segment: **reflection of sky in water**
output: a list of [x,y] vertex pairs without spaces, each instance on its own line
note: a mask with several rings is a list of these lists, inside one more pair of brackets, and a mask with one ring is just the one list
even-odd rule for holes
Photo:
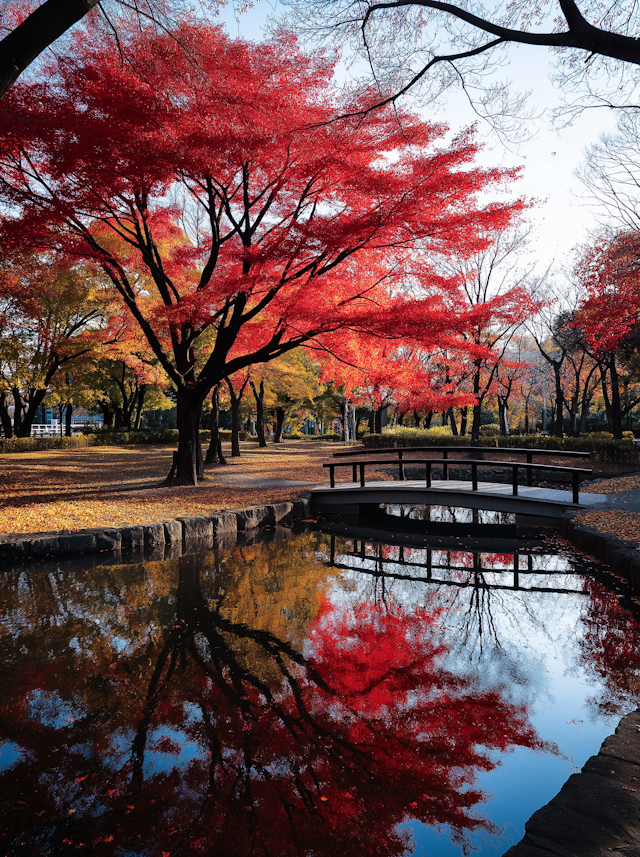
[[[408,569],[399,559],[399,548],[384,546],[385,563],[373,544],[366,544],[366,557],[351,555],[353,542],[336,540],[335,564],[352,567],[334,580],[331,595],[333,602],[345,610],[369,597],[411,609],[432,603],[442,610],[440,629],[447,651],[442,666],[470,678],[478,689],[500,687],[509,701],[528,705],[531,722],[543,740],[556,744],[561,752],[557,755],[516,748],[503,756],[494,771],[478,773],[477,783],[490,797],[478,810],[504,831],[498,837],[483,832],[469,835],[470,843],[483,854],[500,855],[524,835],[524,821],[558,792],[570,774],[578,771],[616,726],[620,715],[606,717],[589,706],[587,701],[603,689],[597,676],[587,674],[580,661],[581,612],[587,600],[582,576],[573,572],[570,558],[563,555],[519,553],[519,589],[514,589],[514,556],[482,553],[477,560],[474,578],[474,553],[431,550],[431,574],[435,580],[472,584],[457,586],[376,576],[381,572],[423,578],[427,577],[427,549],[404,548],[403,559],[416,565]],[[417,822],[407,822],[416,843],[416,857],[461,855],[463,850],[448,837]],[[568,590],[566,594],[525,590]],[[500,589],[473,587],[474,579],[482,584]]]
[[490,510],[476,510],[460,507],[441,506],[385,505],[384,507],[387,514],[396,517],[405,517],[411,520],[422,520],[440,523],[452,523],[507,524],[514,524],[516,520],[515,514]]
[[17,744],[10,741],[5,741],[0,744],[0,773],[3,773],[14,765],[17,761],[21,761],[24,757],[24,750]]
[[[519,748],[502,755],[494,771],[479,774],[476,785],[491,797],[474,811],[505,830],[502,835],[472,834],[469,838],[482,854],[500,855],[522,836],[525,819],[550,799],[614,729],[618,718],[603,716],[592,700],[611,699],[619,674],[604,664],[602,680],[589,660],[602,654],[602,638],[587,636],[602,621],[609,641],[625,627],[615,612],[605,613],[607,596],[592,600],[571,555],[519,552],[516,569],[511,553],[373,544],[345,538],[308,534],[280,545],[265,545],[171,562],[44,576],[38,571],[17,575],[3,591],[6,643],[4,715],[14,723],[0,738],[0,775],[24,789],[17,804],[25,807],[19,842],[40,824],[43,836],[25,857],[49,853],[48,825],[69,825],[69,794],[75,800],[73,820],[80,827],[114,810],[114,823],[124,827],[138,788],[149,788],[143,816],[117,852],[152,857],[174,846],[156,843],[154,831],[178,825],[167,817],[184,810],[184,818],[199,818],[209,790],[212,749],[208,733],[219,739],[218,782],[250,761],[247,781],[264,785],[263,800],[274,780],[281,789],[316,761],[321,791],[348,769],[332,741],[355,714],[336,696],[323,698],[314,687],[311,706],[325,732],[319,744],[295,737],[300,753],[290,750],[276,716],[268,715],[264,692],[277,704],[293,706],[290,689],[271,652],[250,634],[266,629],[307,656],[325,650],[325,666],[335,686],[348,688],[352,655],[368,670],[400,663],[403,677],[414,654],[443,643],[437,666],[447,677],[443,685],[455,700],[459,684],[472,702],[490,690],[500,696],[501,711],[524,704],[542,740],[559,744],[560,755]],[[430,774],[415,765],[427,735],[452,735],[451,720],[439,723],[427,706],[427,719],[407,726],[407,778],[370,778],[369,808],[381,793],[379,809],[362,817],[362,829],[376,830],[379,818],[393,802],[389,788],[408,782],[408,793],[386,827],[412,815],[413,788],[427,790]],[[373,617],[402,616],[398,626],[382,624],[381,636],[331,631],[342,617],[373,603]],[[418,856],[461,855],[447,835],[409,820]],[[414,683],[399,684],[398,709],[410,715],[437,686],[420,671]],[[237,803],[244,824],[244,810],[232,776],[229,803],[220,817],[223,827]],[[252,674],[256,708],[241,708],[242,682]],[[299,807],[302,832],[311,830],[317,810],[305,813],[314,800]],[[51,816],[36,803],[51,786]],[[219,820],[203,816],[201,832],[208,837]],[[211,619],[220,606],[222,620],[239,624],[234,632]],[[333,855],[312,841],[303,853]],[[140,832],[149,845],[130,845]],[[153,790],[167,788],[166,804]],[[453,727],[453,736],[464,744],[464,734]],[[424,626],[433,612],[438,616],[435,625]],[[157,668],[166,645],[166,667]],[[273,816],[265,811],[266,827],[273,826]],[[400,657],[408,640],[408,662]],[[337,833],[330,825],[331,848]],[[634,706],[624,701],[621,714]],[[265,757],[253,758],[257,746]],[[487,751],[498,762],[498,750]]]

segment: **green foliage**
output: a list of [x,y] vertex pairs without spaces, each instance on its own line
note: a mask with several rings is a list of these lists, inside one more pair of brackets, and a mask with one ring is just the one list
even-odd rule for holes
[[399,447],[404,446],[440,446],[444,445],[457,446],[469,446],[470,436],[453,436],[447,427],[436,427],[428,430],[405,427],[398,427],[380,434],[369,434],[362,438],[363,445],[367,448]]
[[500,427],[496,424],[488,424],[480,427],[479,433],[482,438],[496,437],[500,437]]
[[71,437],[61,437],[57,436],[53,437],[11,438],[12,439],[0,438],[0,454],[32,452],[51,449],[73,449],[86,447],[95,445],[92,436],[88,435],[80,435]]
[[[19,453],[52,449],[71,449],[101,446],[113,446],[159,444],[178,444],[178,429],[166,429],[161,431],[144,430],[140,431],[106,431],[102,430],[72,437],[41,437],[0,439],[0,454]],[[210,430],[200,430],[200,436],[203,443],[210,441]],[[231,431],[220,430],[221,440],[231,442]],[[240,440],[247,440],[247,432],[240,432]]]
[[[631,439],[615,440],[607,433],[594,433],[574,438],[568,437],[560,438],[548,435],[529,435],[491,436],[483,432],[481,436],[481,445],[508,449],[512,448],[591,452],[593,459],[613,462],[626,461],[636,463],[640,457],[640,448],[633,443]],[[452,436],[447,434],[440,428],[425,430],[403,427],[399,427],[385,432],[381,435],[374,434],[363,437],[362,442],[366,448],[379,448],[409,446],[470,446],[470,436]]]

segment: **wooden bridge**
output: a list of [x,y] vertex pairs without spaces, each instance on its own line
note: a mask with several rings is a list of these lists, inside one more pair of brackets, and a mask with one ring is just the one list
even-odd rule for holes
[[[520,449],[501,449],[494,447],[417,447],[348,451],[334,454],[334,458],[345,456],[375,455],[364,460],[332,461],[324,465],[329,471],[329,486],[311,489],[311,505],[316,512],[358,512],[363,507],[383,504],[438,505],[505,512],[557,519],[566,509],[597,507],[606,501],[606,495],[579,493],[579,483],[593,475],[590,469],[535,463],[532,455],[553,455],[557,457],[588,458],[589,453]],[[570,479],[571,490],[533,486],[534,471],[557,474]],[[473,456],[501,453],[525,456],[525,461],[487,460],[483,458],[450,459],[451,452],[467,452]],[[479,480],[481,468],[504,469],[510,472],[510,481],[506,483]],[[396,467],[396,480],[366,478],[366,467]],[[461,465],[471,470],[471,479],[449,479],[452,465]],[[406,479],[406,468],[424,468],[424,479]],[[351,468],[351,481],[341,482],[336,481],[336,469]],[[442,454],[442,458],[408,457],[425,451]],[[442,472],[442,479],[433,478],[436,465]],[[521,473],[526,477],[525,484],[520,484]]]

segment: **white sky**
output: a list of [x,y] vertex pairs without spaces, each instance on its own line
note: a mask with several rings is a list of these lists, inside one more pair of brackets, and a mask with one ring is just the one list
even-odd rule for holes
[[[588,110],[569,127],[559,131],[553,129],[549,118],[544,117],[534,123],[536,138],[509,152],[479,125],[479,130],[487,145],[480,162],[487,166],[524,166],[524,177],[513,186],[514,194],[537,198],[541,203],[530,215],[534,228],[533,249],[542,270],[553,260],[560,269],[570,263],[572,247],[588,239],[588,231],[597,225],[593,211],[585,206],[578,197],[582,189],[574,174],[575,169],[582,163],[584,147],[596,141],[601,132],[614,130],[615,120],[612,110]],[[531,90],[531,106],[550,109],[559,105],[560,95],[548,78],[552,68],[548,53],[541,47],[513,46],[510,50],[510,63],[500,73],[513,81],[514,89]],[[222,9],[221,19],[231,35],[256,40],[261,39],[268,15],[283,11],[277,0],[256,0],[254,7],[237,17],[230,6]],[[456,95],[438,112],[424,117],[448,122],[453,133],[478,119],[462,95]],[[402,105],[412,109],[410,93]]]

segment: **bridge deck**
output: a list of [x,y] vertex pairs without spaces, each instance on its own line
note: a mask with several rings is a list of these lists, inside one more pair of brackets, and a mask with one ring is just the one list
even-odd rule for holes
[[578,505],[573,502],[572,491],[522,485],[518,485],[518,496],[513,496],[512,484],[479,482],[477,491],[472,491],[470,482],[465,480],[433,480],[430,488],[426,487],[424,480],[406,480],[402,481],[372,480],[363,487],[353,482],[336,483],[335,487],[322,486],[311,489],[311,505],[318,510],[336,511],[347,506],[384,503],[393,504],[440,505],[539,515],[549,517],[558,517],[568,508],[584,508],[597,507],[606,501],[607,495],[581,493]]

